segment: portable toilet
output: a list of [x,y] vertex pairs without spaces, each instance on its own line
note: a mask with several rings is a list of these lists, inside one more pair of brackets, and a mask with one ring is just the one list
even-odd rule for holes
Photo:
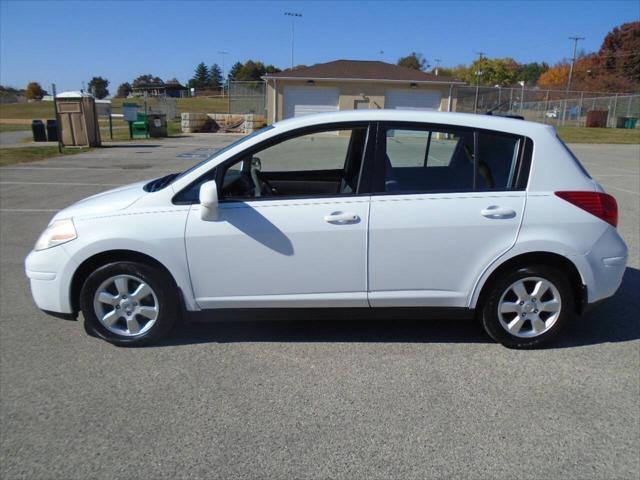
[[56,103],[60,138],[63,146],[83,146],[98,147],[101,145],[101,141],[98,118],[95,100],[93,96],[87,93],[75,91],[64,92],[56,96],[55,101]]

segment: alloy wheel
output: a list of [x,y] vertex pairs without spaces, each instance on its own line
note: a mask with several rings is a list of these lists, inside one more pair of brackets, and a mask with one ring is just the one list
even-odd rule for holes
[[540,277],[527,277],[518,280],[510,285],[503,293],[498,304],[498,315],[501,326],[510,334],[520,338],[530,338],[539,336],[550,330],[559,318],[562,306],[561,296],[556,286],[550,281]]
[[107,278],[97,289],[94,296],[94,311],[98,320],[106,329],[115,334],[129,337],[142,335],[152,328],[159,316],[159,303],[156,295],[152,288],[143,280],[134,276],[122,274]]

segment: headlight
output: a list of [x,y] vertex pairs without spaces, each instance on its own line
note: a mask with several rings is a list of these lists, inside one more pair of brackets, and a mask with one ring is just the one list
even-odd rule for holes
[[47,249],[70,241],[78,237],[73,223],[71,219],[60,219],[62,220],[57,220],[50,224],[47,228],[41,235],[37,241],[34,248],[37,251]]

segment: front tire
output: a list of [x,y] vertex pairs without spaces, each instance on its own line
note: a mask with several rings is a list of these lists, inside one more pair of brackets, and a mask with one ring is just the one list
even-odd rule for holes
[[91,335],[96,336],[116,345],[123,346],[140,346],[152,344],[163,338],[172,328],[179,313],[175,284],[167,273],[155,267],[136,262],[115,262],[100,267],[90,274],[80,291],[80,307],[83,313],[85,330]]
[[481,310],[481,321],[487,333],[496,341],[509,348],[535,348],[547,344],[555,339],[563,327],[573,317],[574,293],[570,283],[560,270],[550,266],[539,265],[520,268],[499,278],[490,286]]

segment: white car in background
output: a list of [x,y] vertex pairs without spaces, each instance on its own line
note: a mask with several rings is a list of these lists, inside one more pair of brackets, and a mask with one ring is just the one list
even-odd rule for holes
[[620,285],[627,259],[627,248],[616,230],[617,204],[588,174],[548,125],[492,116],[412,111],[368,110],[305,116],[280,122],[242,139],[185,172],[101,193],[72,205],[55,216],[25,261],[35,303],[45,311],[74,319],[81,310],[87,331],[117,345],[151,344],[167,334],[183,311],[228,308],[346,307],[357,308],[422,307],[425,316],[477,316],[490,336],[508,347],[536,347],[553,339],[576,311],[612,295]]

